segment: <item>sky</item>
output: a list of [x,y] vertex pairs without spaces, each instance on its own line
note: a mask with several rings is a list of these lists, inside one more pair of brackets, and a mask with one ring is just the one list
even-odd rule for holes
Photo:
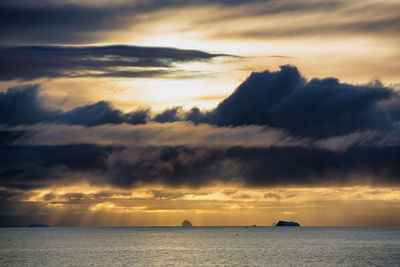
[[280,220],[296,221],[305,226],[400,226],[400,2],[396,0],[219,0],[129,0],[106,1],[102,0],[2,0],[0,8],[0,226],[24,226],[34,223],[45,223],[54,226],[176,226],[186,219],[198,226],[253,225],[271,225]]

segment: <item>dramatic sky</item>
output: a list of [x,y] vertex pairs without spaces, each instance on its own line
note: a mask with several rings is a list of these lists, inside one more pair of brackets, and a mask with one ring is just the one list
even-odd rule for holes
[[1,0],[0,5],[0,226],[25,226],[31,223],[45,223],[55,226],[117,226],[178,225],[187,218],[195,225],[269,225],[279,220],[293,220],[305,225],[399,226],[400,219],[400,2],[396,0],[146,0],[37,0]]

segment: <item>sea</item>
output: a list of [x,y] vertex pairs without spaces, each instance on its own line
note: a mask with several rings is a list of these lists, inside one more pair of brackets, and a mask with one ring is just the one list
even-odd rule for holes
[[11,228],[0,228],[0,266],[167,266],[400,266],[400,227],[260,227],[255,227],[90,227]]

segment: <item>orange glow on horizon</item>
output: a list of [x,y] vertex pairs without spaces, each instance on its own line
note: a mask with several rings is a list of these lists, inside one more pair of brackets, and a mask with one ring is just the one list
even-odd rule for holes
[[143,187],[130,190],[125,190],[108,187],[91,187],[87,185],[81,185],[32,191],[22,203],[35,203],[40,206],[42,213],[48,215],[52,225],[65,225],[60,219],[66,216],[71,217],[70,224],[83,226],[90,225],[129,226],[172,226],[179,225],[181,220],[188,218],[196,225],[200,226],[215,225],[269,225],[278,220],[292,220],[299,221],[303,225],[376,225],[399,224],[400,216],[396,212],[400,203],[400,188],[375,187],[363,186],[341,187],[293,188],[245,188],[231,185],[224,187],[217,186],[194,189],[188,188],[181,188],[175,189],[161,186],[149,188]]

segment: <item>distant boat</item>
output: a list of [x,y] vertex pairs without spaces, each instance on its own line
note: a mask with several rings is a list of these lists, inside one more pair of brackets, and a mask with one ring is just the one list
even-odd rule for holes
[[299,223],[295,222],[280,221],[275,225],[278,226],[295,226],[299,227],[300,226]]
[[182,223],[182,227],[192,227],[192,223],[188,220],[184,220]]
[[45,224],[32,224],[28,225],[28,227],[49,227],[49,225]]
[[252,225],[249,227],[256,227],[256,225]]

